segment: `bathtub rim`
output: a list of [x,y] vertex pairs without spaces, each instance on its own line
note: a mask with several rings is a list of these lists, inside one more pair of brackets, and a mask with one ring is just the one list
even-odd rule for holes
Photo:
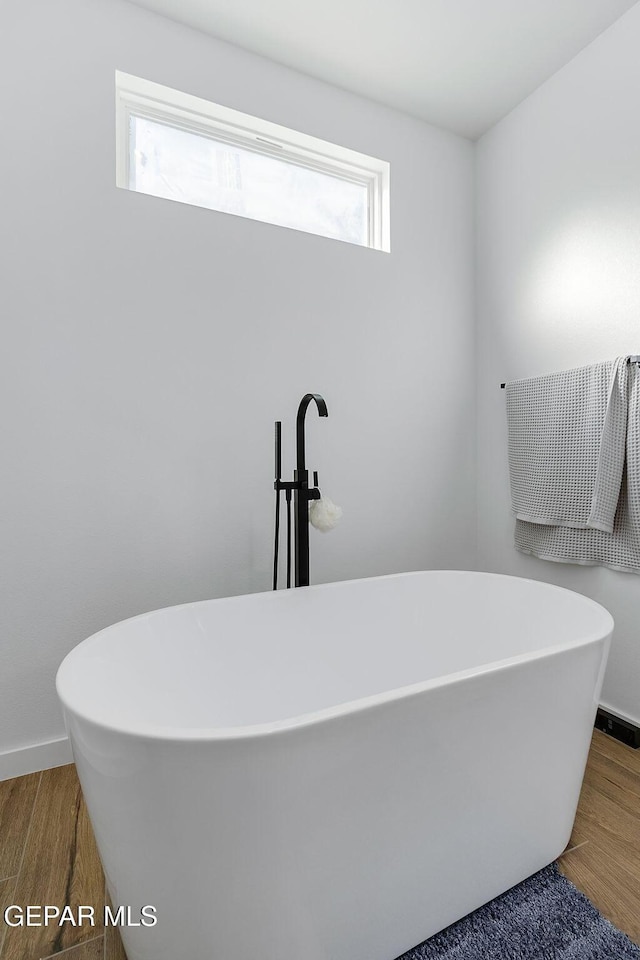
[[66,718],[67,714],[95,728],[141,741],[164,742],[221,742],[263,738],[312,726],[352,714],[360,713],[382,705],[414,696],[490,673],[502,672],[523,664],[563,654],[567,651],[603,641],[607,650],[614,628],[614,619],[608,610],[596,601],[576,591],[544,581],[486,571],[444,570],[438,568],[328,582],[296,589],[316,591],[357,582],[412,577],[431,572],[466,575],[530,583],[572,595],[594,607],[600,617],[604,614],[608,622],[608,629],[594,631],[579,638],[488,663],[399,687],[306,713],[271,722],[239,726],[182,728],[139,724],[120,724],[116,720],[105,722],[74,706],[64,691],[64,667],[68,660],[82,655],[80,648],[129,623],[163,614],[170,610],[187,608],[213,603],[248,602],[269,596],[277,597],[280,591],[267,591],[175,604],[138,614],[105,627],[81,641],[65,656],[56,673],[56,690]]

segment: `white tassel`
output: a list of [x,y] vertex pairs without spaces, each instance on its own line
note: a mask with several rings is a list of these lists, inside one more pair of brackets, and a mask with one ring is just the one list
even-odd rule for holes
[[310,502],[309,511],[310,524],[323,533],[331,530],[335,527],[342,516],[342,508],[336,505],[328,498],[322,496],[318,499]]

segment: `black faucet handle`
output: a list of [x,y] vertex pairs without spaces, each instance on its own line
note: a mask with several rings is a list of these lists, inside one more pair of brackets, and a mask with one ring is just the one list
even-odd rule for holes
[[313,470],[313,486],[308,489],[308,493],[307,495],[309,500],[317,500],[321,499],[321,494],[318,488],[318,472]]

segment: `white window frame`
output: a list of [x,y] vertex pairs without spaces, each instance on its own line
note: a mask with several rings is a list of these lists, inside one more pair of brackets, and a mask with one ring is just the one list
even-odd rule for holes
[[116,185],[129,190],[130,147],[129,143],[130,115],[140,116],[270,156],[281,158],[302,166],[366,186],[369,210],[368,248],[390,252],[389,179],[390,163],[320,139],[139,77],[116,71]]

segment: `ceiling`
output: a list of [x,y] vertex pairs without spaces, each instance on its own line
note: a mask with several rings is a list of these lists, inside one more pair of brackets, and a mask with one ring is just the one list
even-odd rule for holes
[[636,0],[314,0],[146,0],[133,0],[144,7],[337,86],[365,96],[475,140],[635,4]]

